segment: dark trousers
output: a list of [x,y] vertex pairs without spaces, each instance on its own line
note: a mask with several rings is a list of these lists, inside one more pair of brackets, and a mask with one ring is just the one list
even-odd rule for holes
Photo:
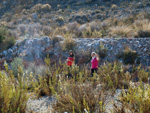
[[71,69],[72,66],[68,66],[68,76],[67,74],[68,78],[72,78]]
[[91,75],[93,78],[93,73],[97,73],[97,70],[99,69],[91,69]]

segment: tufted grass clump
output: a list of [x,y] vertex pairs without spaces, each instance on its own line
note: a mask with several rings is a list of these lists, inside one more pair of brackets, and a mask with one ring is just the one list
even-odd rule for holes
[[123,26],[114,26],[109,28],[109,29],[111,36],[125,37],[131,37],[131,35],[130,35],[132,31],[132,28],[129,26],[121,25]]

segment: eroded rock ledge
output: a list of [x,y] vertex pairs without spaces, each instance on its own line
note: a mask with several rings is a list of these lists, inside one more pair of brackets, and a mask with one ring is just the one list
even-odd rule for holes
[[[96,51],[96,52],[100,50],[100,46],[102,43],[104,47],[107,48],[107,56],[102,60],[105,61],[114,61],[117,59],[116,56],[119,53],[123,51],[124,51],[125,48],[128,47],[137,52],[139,55],[141,59],[140,62],[144,65],[150,65],[150,38],[128,38],[112,39],[108,38],[102,39],[85,39],[79,38],[81,39],[74,39],[76,43],[76,46],[74,47],[74,51],[76,55],[76,60],[77,64],[80,64],[87,63],[90,58],[89,59],[91,51]],[[8,62],[11,62],[15,57],[19,57],[23,58],[23,60],[28,62],[32,62],[36,60],[44,61],[48,54],[51,59],[52,63],[58,62],[60,58],[63,62],[67,57],[68,55],[68,51],[63,51],[61,45],[62,45],[64,41],[63,37],[59,36],[56,37],[60,40],[57,42],[52,41],[49,37],[45,37],[32,39],[24,39],[23,41],[19,41],[11,48],[1,53],[0,52],[1,62],[5,60]]]

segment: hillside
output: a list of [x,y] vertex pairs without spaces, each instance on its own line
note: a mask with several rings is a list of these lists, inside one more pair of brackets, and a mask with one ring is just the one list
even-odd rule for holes
[[25,0],[27,1],[21,0],[0,0],[0,37],[1,35],[0,50],[1,52],[9,48],[14,44],[16,40],[22,40],[26,38],[39,38],[45,36],[49,36],[52,40],[56,35],[60,35],[66,38],[121,38],[138,37],[142,38],[146,37],[150,37],[150,7],[149,9],[150,4],[149,0],[125,0],[127,1],[121,0]]
[[150,0],[0,0],[0,113],[83,113],[150,113]]
[[150,4],[149,0],[104,0],[54,0],[25,0],[27,1],[22,0],[16,1],[18,0],[1,0],[0,5],[0,24],[6,26],[10,29],[17,38],[21,37],[24,38],[39,37],[49,35],[52,37],[57,34],[58,35],[62,35],[68,37],[68,35],[74,38],[90,38],[111,37],[150,37],[149,16],[150,9],[149,8]]

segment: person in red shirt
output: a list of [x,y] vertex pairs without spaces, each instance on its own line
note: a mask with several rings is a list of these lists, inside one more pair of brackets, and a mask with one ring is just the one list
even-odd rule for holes
[[92,52],[91,55],[92,58],[91,63],[91,75],[93,78],[93,73],[97,73],[98,68],[98,64],[99,58],[98,54],[94,52]]
[[75,58],[74,54],[72,50],[69,51],[69,56],[67,60],[67,65],[70,67],[74,64],[75,60]]
[[75,56],[72,50],[70,50],[69,53],[69,55],[67,59],[68,71],[68,75],[67,73],[68,78],[72,78],[71,69],[70,69],[75,62]]

